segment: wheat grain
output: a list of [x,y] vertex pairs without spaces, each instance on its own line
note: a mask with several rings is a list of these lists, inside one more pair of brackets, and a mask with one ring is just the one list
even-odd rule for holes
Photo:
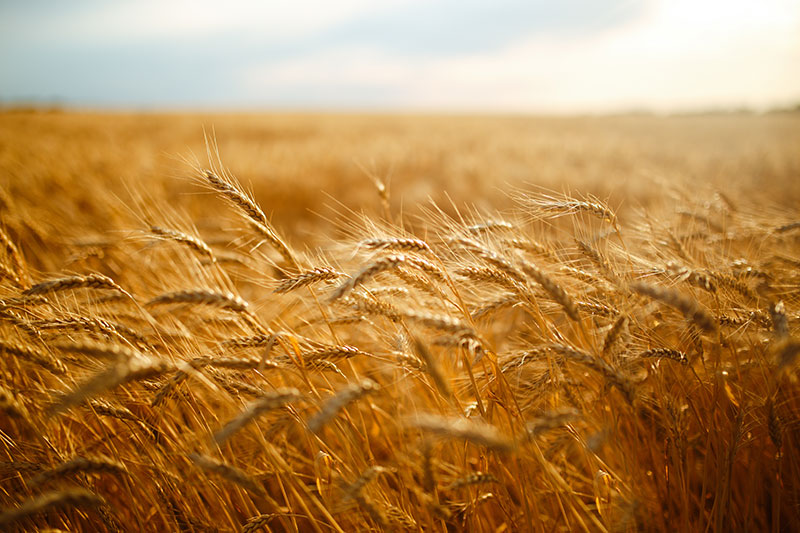
[[42,367],[54,374],[62,375],[66,373],[66,368],[61,361],[32,346],[27,346],[17,342],[0,339],[0,350]]
[[192,236],[177,230],[159,227],[160,226],[151,226],[150,230],[154,235],[180,243],[195,251],[201,255],[208,258],[212,263],[217,261],[211,249],[207,244],[197,237]]
[[678,310],[689,320],[705,331],[710,332],[715,332],[717,328],[716,324],[711,316],[694,301],[683,296],[676,291],[650,285],[640,282],[631,284],[631,288],[636,292],[662,302]]
[[359,245],[370,250],[385,250],[409,252],[420,253],[431,253],[432,251],[429,244],[419,239],[409,238],[388,238],[380,239],[376,238],[362,241]]
[[629,320],[625,315],[620,315],[609,330],[604,338],[601,353],[604,355],[608,355],[619,341],[620,342],[625,335],[628,326]]
[[92,492],[82,489],[70,489],[66,490],[45,493],[25,502],[19,507],[15,509],[4,509],[0,514],[0,526],[5,526],[12,524],[32,515],[59,508],[70,507],[97,508],[107,504],[103,498]]
[[139,356],[132,358],[118,361],[94,376],[77,388],[69,392],[64,393],[55,398],[55,403],[48,408],[49,415],[55,415],[96,395],[132,381],[136,381],[163,374],[174,369],[173,365],[165,361],[148,356]]
[[273,392],[264,394],[262,397],[248,405],[246,409],[235,418],[226,423],[221,429],[214,434],[214,440],[218,443],[222,443],[246,425],[260,416],[270,411],[280,408],[287,404],[301,399],[303,397],[297,389],[289,388],[283,388]]
[[545,290],[551,297],[555,301],[560,304],[569,318],[575,321],[580,321],[578,309],[573,300],[561,286],[534,265],[526,261],[522,263],[524,272],[545,289]]
[[21,293],[25,296],[34,296],[49,293],[85,288],[99,290],[113,290],[133,300],[131,295],[123,289],[109,277],[99,274],[90,274],[85,276],[72,276],[45,281],[30,287]]
[[159,305],[180,304],[194,304],[205,305],[227,309],[237,312],[245,312],[248,307],[248,303],[231,293],[222,293],[207,289],[195,289],[174,292],[163,294],[147,302],[145,306],[150,307]]
[[343,408],[365,396],[378,390],[379,388],[378,384],[369,379],[364,379],[359,383],[351,384],[339,391],[331,398],[325,402],[319,412],[309,419],[307,423],[309,430],[314,433],[319,433],[325,424],[335,417]]
[[282,280],[274,290],[275,293],[285,293],[323,281],[333,281],[345,275],[329,267],[318,267],[304,272],[296,276]]

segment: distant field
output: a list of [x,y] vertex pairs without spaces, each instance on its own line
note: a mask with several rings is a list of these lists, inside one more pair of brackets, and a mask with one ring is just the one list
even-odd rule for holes
[[800,114],[556,118],[306,114],[111,114],[4,112],[0,122],[0,529],[292,531],[789,531],[800,521],[800,391],[797,380],[800,304]]

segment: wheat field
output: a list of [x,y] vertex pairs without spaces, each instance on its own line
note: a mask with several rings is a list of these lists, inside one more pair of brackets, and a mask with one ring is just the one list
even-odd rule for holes
[[791,531],[800,525],[800,328],[800,118],[797,114],[579,117],[298,114],[112,114],[8,111],[0,115],[0,530],[101,531]]

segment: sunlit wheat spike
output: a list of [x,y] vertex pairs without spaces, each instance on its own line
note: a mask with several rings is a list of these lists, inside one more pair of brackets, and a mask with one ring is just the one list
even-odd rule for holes
[[713,332],[717,331],[717,326],[712,316],[699,306],[695,301],[685,297],[679,293],[673,290],[655,286],[640,282],[631,283],[631,288],[636,292],[662,302],[678,310],[689,320],[702,329],[708,332]]
[[518,281],[514,280],[511,276],[501,270],[491,267],[466,267],[456,270],[456,274],[471,280],[476,281],[490,283],[506,289],[513,292],[521,292],[522,288]]
[[468,250],[479,257],[485,262],[492,266],[517,282],[524,284],[526,280],[524,276],[512,265],[512,263],[500,255],[484,246],[480,243],[472,239],[461,237],[457,237],[451,240],[455,244]]
[[679,279],[685,280],[691,284],[712,293],[717,292],[717,287],[712,278],[707,274],[703,272],[692,270],[673,262],[671,262],[666,264],[666,271],[667,271],[679,277]]
[[588,243],[582,240],[576,238],[575,241],[578,246],[579,250],[597,266],[599,270],[607,279],[613,283],[619,282],[619,276],[606,257]]
[[245,370],[252,369],[271,369],[280,368],[281,365],[278,362],[266,359],[260,356],[238,357],[217,356],[208,358],[205,362],[206,365],[215,368],[219,368]]
[[138,356],[127,360],[118,361],[94,376],[77,388],[55,398],[55,402],[48,410],[48,415],[56,415],[94,396],[129,382],[144,379],[174,370],[174,366],[166,361],[147,356]]
[[4,279],[9,279],[18,286],[20,286],[20,280],[18,274],[8,266],[4,263],[0,263],[0,280]]
[[276,232],[272,227],[265,226],[255,221],[251,221],[251,226],[261,238],[270,244],[284,259],[288,264],[294,268],[299,269],[299,266],[295,257],[288,245]]
[[402,254],[393,254],[381,258],[367,265],[352,277],[347,280],[338,286],[330,296],[330,301],[333,302],[346,295],[358,286],[367,282],[382,272],[393,270],[405,265],[412,266],[423,271],[427,274],[441,278],[443,277],[441,269],[431,262],[421,258]]
[[522,263],[523,271],[535,281],[544,288],[553,300],[560,304],[569,318],[575,321],[580,321],[578,309],[571,296],[558,284],[551,278],[530,262],[524,261]]
[[160,305],[179,304],[190,304],[205,305],[227,309],[237,312],[242,312],[246,311],[248,307],[248,303],[242,299],[228,292],[224,293],[217,292],[209,289],[194,289],[174,292],[163,294],[148,301],[145,305],[149,307]]
[[419,527],[417,522],[407,513],[401,509],[392,505],[387,505],[384,512],[388,523],[398,528],[403,531],[416,531]]
[[94,332],[103,334],[104,336],[116,338],[128,342],[133,342],[142,346],[146,346],[149,344],[145,337],[129,327],[97,317],[74,316],[51,320],[39,320],[28,323],[29,325],[38,330],[43,332],[51,330],[68,330]]
[[0,526],[6,526],[12,524],[32,515],[59,508],[68,508],[72,507],[85,508],[97,508],[106,505],[106,501],[99,495],[84,489],[69,489],[45,493],[26,501],[16,509],[5,509],[0,512]]
[[579,301],[575,302],[577,308],[588,314],[614,318],[620,314],[619,310],[616,309],[607,305],[595,302]]
[[303,360],[306,362],[312,362],[325,359],[326,360],[331,360],[348,359],[355,356],[370,356],[370,354],[361,350],[356,347],[348,345],[333,345],[319,348],[303,354]]
[[362,241],[358,244],[366,249],[377,250],[406,251],[408,252],[425,253],[432,252],[429,244],[422,240],[413,238],[374,238]]
[[26,345],[16,341],[0,339],[0,350],[21,359],[42,367],[54,374],[62,374],[66,373],[66,368],[62,362],[46,353],[30,345]]
[[519,296],[515,294],[501,297],[487,302],[475,309],[471,313],[471,318],[476,321],[484,319],[493,313],[503,309],[515,306],[520,302]]
[[603,278],[587,271],[572,267],[568,265],[563,265],[559,267],[559,271],[574,277],[579,280],[589,285],[598,286],[603,286],[606,282],[606,278]]
[[144,356],[139,351],[123,345],[89,341],[80,341],[78,342],[61,342],[53,344],[53,348],[66,352],[79,353],[98,358],[116,360],[127,360]]
[[6,232],[4,227],[0,225],[0,243],[6,254],[11,260],[13,267],[10,271],[11,275],[16,281],[20,281],[20,276],[24,276],[25,270],[25,266],[18,248]]
[[507,356],[503,356],[502,365],[502,371],[505,372],[517,369],[529,363],[540,361],[547,356],[549,349],[546,345],[537,347],[522,351],[513,353]]
[[484,423],[476,423],[464,418],[446,417],[435,415],[423,414],[409,421],[409,425],[438,436],[454,439],[461,439],[494,451],[507,452],[513,450],[515,446],[512,440],[503,435],[494,427]]
[[270,226],[268,218],[254,200],[229,179],[220,177],[211,170],[207,169],[203,171],[203,176],[207,182],[219,193],[240,209],[249,217],[254,221],[266,227]]
[[34,285],[21,293],[26,296],[30,296],[67,290],[71,290],[84,288],[102,290],[111,290],[116,291],[132,299],[129,293],[126,291],[110,278],[100,274],[91,274],[84,276],[73,276],[49,280]]
[[396,307],[389,303],[375,298],[371,298],[361,294],[353,293],[351,297],[347,297],[341,300],[344,303],[351,306],[359,312],[371,315],[376,315],[383,316],[396,323],[401,317],[401,313]]
[[424,293],[432,295],[437,298],[442,296],[442,293],[438,286],[430,281],[426,276],[414,273],[403,268],[392,270],[392,274],[404,282],[410,287],[412,287]]
[[202,176],[209,185],[232,204],[242,211],[244,215],[248,217],[257,233],[273,246],[284,258],[291,265],[296,268],[298,266],[295,257],[284,240],[278,234],[274,229],[266,216],[257,203],[236,184],[233,178],[219,176],[211,170],[202,170]]
[[85,474],[96,473],[115,474],[113,475],[127,474],[128,470],[124,464],[106,457],[75,457],[39,474],[28,482],[29,486],[34,487],[42,485],[54,480],[80,473]]
[[52,302],[44,296],[40,295],[26,296],[25,295],[18,297],[13,297],[0,299],[0,309],[4,311],[8,311],[16,309],[18,311],[26,311],[33,307],[46,305],[51,306]]
[[407,319],[431,328],[446,332],[459,334],[467,332],[472,332],[472,328],[468,325],[457,319],[446,315],[438,315],[425,312],[419,312],[412,310],[407,310],[402,312],[402,316]]
[[151,226],[150,230],[153,234],[168,240],[174,241],[184,245],[198,253],[206,257],[213,262],[216,262],[213,252],[209,246],[199,238],[190,235],[177,230],[155,226]]
[[214,434],[214,440],[218,443],[222,443],[250,422],[254,420],[258,417],[266,413],[279,408],[291,402],[299,400],[303,397],[298,390],[293,388],[284,388],[266,394],[248,405],[246,409],[235,418],[226,423],[219,431]]
[[392,355],[399,365],[403,367],[422,372],[427,372],[427,365],[419,358],[413,355],[401,352],[393,352]]
[[308,420],[308,427],[311,432],[317,433],[344,408],[351,403],[356,401],[368,394],[377,391],[380,385],[369,379],[364,379],[359,383],[351,384],[339,391],[331,398],[325,402],[319,412]]
[[629,320],[625,315],[620,315],[609,330],[606,335],[603,341],[602,352],[603,356],[609,354],[617,343],[624,337],[628,326]]
[[85,407],[96,413],[96,414],[133,422],[138,422],[139,420],[128,408],[121,406],[111,404],[111,403],[101,399],[90,399],[85,402]]
[[345,275],[329,267],[318,267],[313,269],[305,271],[298,275],[282,280],[274,290],[275,293],[285,293],[323,281],[333,281]]
[[547,213],[560,214],[569,214],[581,212],[586,212],[600,219],[616,225],[617,217],[613,210],[607,205],[596,198],[590,197],[586,200],[581,200],[565,196],[561,199],[546,195],[540,195],[538,196],[528,196],[523,199],[523,203],[529,206]]

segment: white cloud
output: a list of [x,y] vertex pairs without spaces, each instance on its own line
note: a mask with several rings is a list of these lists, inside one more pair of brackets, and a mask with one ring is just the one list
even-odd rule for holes
[[337,89],[386,89],[386,107],[410,107],[436,109],[531,110],[560,112],[599,111],[640,107],[669,110],[746,105],[760,107],[795,101],[800,93],[800,5],[782,0],[751,2],[740,0],[695,2],[688,0],[664,0],[652,5],[645,15],[627,25],[605,32],[582,37],[551,35],[521,41],[496,52],[439,58],[397,56],[374,48],[334,48],[282,63],[254,66],[243,73],[243,83],[250,85],[254,92],[279,88],[318,88],[319,92],[329,91],[328,103],[336,105]]

